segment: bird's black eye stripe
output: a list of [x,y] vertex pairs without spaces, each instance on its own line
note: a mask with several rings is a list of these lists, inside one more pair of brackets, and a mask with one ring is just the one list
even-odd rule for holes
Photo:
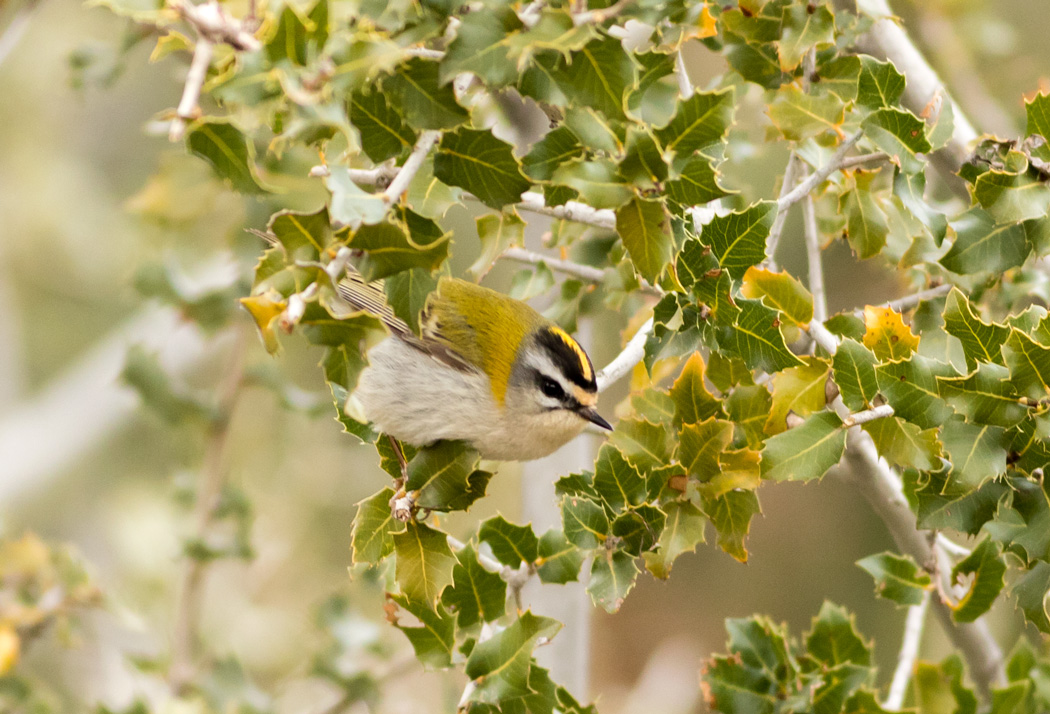
[[560,384],[549,377],[540,375],[539,380],[539,386],[542,393],[549,398],[560,400],[564,400],[566,395]]

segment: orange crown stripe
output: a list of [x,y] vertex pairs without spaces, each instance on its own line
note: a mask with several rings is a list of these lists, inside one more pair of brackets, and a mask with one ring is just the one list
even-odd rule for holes
[[585,379],[589,380],[593,380],[593,373],[588,356],[578,342],[562,329],[556,326],[551,326],[550,331],[557,336],[568,346],[572,349],[579,359],[582,372]]

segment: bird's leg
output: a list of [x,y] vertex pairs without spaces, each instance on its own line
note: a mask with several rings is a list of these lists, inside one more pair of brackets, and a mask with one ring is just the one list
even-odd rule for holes
[[407,464],[402,447],[398,441],[390,435],[386,435],[398,461],[401,473],[401,480],[395,484],[399,490],[408,481]]
[[401,473],[401,477],[395,480],[394,486],[395,494],[389,503],[394,518],[399,521],[406,522],[412,519],[416,509],[416,492],[406,492],[405,488],[408,482],[407,463],[400,443],[393,437],[388,434],[387,437],[398,461]]

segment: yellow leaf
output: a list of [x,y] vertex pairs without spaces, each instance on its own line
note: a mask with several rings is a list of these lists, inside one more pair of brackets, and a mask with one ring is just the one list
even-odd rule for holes
[[866,306],[864,312],[866,330],[863,339],[863,344],[870,349],[880,361],[892,360],[897,361],[906,359],[918,349],[919,339],[902,320],[901,314],[888,307]]
[[710,11],[709,5],[705,3],[699,18],[700,33],[696,36],[700,39],[716,36],[717,34],[716,21]]
[[20,655],[20,640],[14,628],[8,624],[0,624],[0,677],[9,673],[17,663]]
[[830,365],[815,357],[803,357],[804,365],[786,369],[776,374],[772,379],[772,404],[770,413],[765,425],[765,432],[770,435],[779,434],[787,429],[789,415],[793,413],[799,417],[805,417],[823,409],[826,404],[826,384],[830,369]]
[[760,485],[760,453],[749,448],[740,450],[724,451],[718,455],[720,472],[708,481],[699,486],[704,498],[716,498],[735,489],[754,490]]
[[276,323],[288,304],[276,294],[264,293],[264,294],[239,299],[241,304],[249,311],[256,324],[268,353],[273,354],[277,352],[279,345],[275,330]]

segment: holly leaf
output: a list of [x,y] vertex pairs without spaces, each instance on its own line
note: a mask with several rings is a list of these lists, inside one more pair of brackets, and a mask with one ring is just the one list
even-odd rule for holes
[[605,510],[596,502],[583,496],[566,495],[562,500],[561,507],[564,536],[570,543],[583,550],[591,550],[596,548],[604,542],[609,532],[609,522]]
[[233,190],[246,194],[258,194],[267,192],[258,179],[252,150],[244,134],[227,120],[207,118],[192,123],[186,135],[186,145],[190,152],[206,160],[213,168],[218,176],[226,182]]
[[604,35],[593,40],[572,55],[569,63],[560,67],[555,75],[558,85],[572,103],[582,106],[591,107],[610,119],[625,119],[625,91],[636,83],[637,64],[629,54],[625,52],[619,39]]
[[1046,185],[1041,178],[1031,174],[1026,163],[1017,171],[1001,171],[993,168],[981,174],[974,183],[974,196],[994,220],[1000,223],[1009,223],[1045,217],[1050,206],[1050,186]]
[[741,358],[750,370],[761,370],[771,373],[802,364],[801,360],[788,349],[784,341],[777,312],[756,301],[740,300],[736,302],[740,310],[733,325],[717,326],[715,332],[719,346],[730,354]]
[[434,222],[403,209],[404,221],[390,221],[373,225],[363,225],[353,233],[349,243],[350,249],[362,251],[365,256],[357,263],[357,268],[366,281],[377,280],[414,267],[432,271],[442,264],[448,256],[451,233],[446,233]]
[[670,461],[671,453],[670,436],[665,426],[642,419],[620,419],[609,438],[609,442],[616,447],[643,473],[647,473],[651,470],[665,465]]
[[1027,573],[1013,584],[1011,592],[1017,599],[1018,606],[1022,609],[1027,620],[1038,628],[1043,634],[1050,634],[1050,584],[1050,563],[1039,561]]
[[895,415],[926,429],[940,427],[954,414],[953,409],[941,398],[937,377],[956,377],[956,372],[950,365],[915,354],[906,360],[880,365],[875,368],[880,391],[894,409]]
[[464,442],[454,441],[442,441],[419,450],[407,466],[408,479],[405,486],[407,490],[416,492],[416,504],[420,507],[439,511],[452,510],[449,505],[460,499],[471,491],[469,479],[479,460],[479,455]]
[[741,291],[745,298],[760,299],[767,306],[778,310],[786,317],[800,326],[807,326],[813,320],[813,296],[799,281],[785,271],[777,273],[752,266],[744,273]]
[[537,567],[537,572],[542,583],[553,583],[562,584],[577,580],[584,558],[584,552],[568,540],[563,531],[559,529],[551,528],[539,539]]
[[719,184],[720,174],[703,155],[698,155],[689,159],[682,168],[676,179],[666,181],[664,185],[665,193],[668,199],[684,207],[698,206],[736,193],[735,191],[728,191]]
[[768,418],[771,408],[771,396],[765,386],[755,385],[744,385],[734,389],[727,399],[725,404],[726,412],[738,431],[738,443],[741,437],[747,445],[754,448],[760,447],[766,437],[764,430],[764,425]]
[[875,591],[877,595],[902,605],[917,605],[921,603],[924,593],[933,589],[930,575],[920,569],[911,557],[898,555],[888,552],[884,552],[858,560],[856,564],[871,575],[875,581]]
[[411,614],[421,625],[414,627],[406,626],[395,620],[394,625],[403,632],[411,644],[418,660],[428,669],[442,669],[451,666],[455,645],[455,633],[456,619],[440,605],[433,609],[402,594],[387,593],[386,597]]
[[871,184],[879,174],[875,172],[856,172],[848,179],[845,191],[840,195],[838,207],[840,214],[846,216],[846,233],[850,244],[859,259],[867,259],[880,254],[886,243],[889,232],[888,217],[882,206],[871,189]]
[[787,418],[790,413],[804,418],[826,407],[826,387],[830,369],[827,363],[815,357],[803,357],[803,365],[787,369],[774,375],[772,379],[772,405],[765,427],[766,434],[777,434],[787,429]]
[[997,324],[984,322],[974,313],[966,296],[957,288],[953,287],[946,300],[943,312],[944,328],[947,333],[959,339],[962,345],[968,369],[974,370],[978,362],[993,363],[1001,365],[1005,364],[1000,348],[1005,342],[1010,332],[1010,328]]
[[454,132],[446,133],[438,146],[434,161],[434,176],[445,184],[460,187],[470,192],[487,205],[499,210],[507,204],[519,201],[523,192],[527,191],[531,185],[529,179],[522,173],[520,164],[513,154],[511,145],[493,136],[491,132],[463,128]]
[[728,271],[735,278],[741,278],[749,268],[765,260],[765,244],[776,215],[776,204],[768,201],[760,201],[739,212],[732,212],[722,216],[717,216],[704,226],[700,240],[711,248],[721,267]]
[[696,92],[690,98],[680,101],[673,119],[666,127],[655,132],[656,137],[663,146],[665,156],[678,157],[690,157],[697,151],[721,141],[732,122],[734,106],[734,91],[730,88],[712,92]]
[[359,502],[357,514],[354,518],[351,539],[351,546],[353,562],[374,565],[394,551],[394,531],[401,525],[394,520],[389,502],[394,496],[393,489],[385,488],[372,496]]
[[560,126],[546,134],[543,139],[534,144],[528,154],[523,157],[522,164],[524,173],[533,180],[542,181],[550,180],[558,167],[565,162],[582,156],[584,151],[577,138],[567,126]]
[[415,334],[419,334],[419,317],[430,294],[437,289],[437,279],[433,277],[429,271],[424,268],[414,268],[386,277],[383,282],[383,288],[386,295],[387,302],[396,316],[406,322]]
[[919,348],[919,339],[904,323],[900,313],[889,307],[876,307],[868,305],[864,308],[865,330],[863,340],[864,346],[870,349],[880,361],[897,361],[906,359]]
[[388,99],[392,100],[407,120],[409,125],[418,129],[440,130],[453,128],[461,124],[469,118],[468,111],[458,104],[452,85],[442,85],[440,79],[440,63],[422,58],[412,58],[404,63],[393,76],[386,77],[382,83],[382,88]]
[[670,398],[673,404],[675,425],[697,423],[716,416],[725,417],[720,400],[715,397],[708,391],[704,381],[705,377],[705,368],[703,358],[699,352],[694,352],[688,359],[679,376],[675,381],[670,391]]
[[919,469],[926,471],[940,469],[942,449],[938,436],[938,430],[934,428],[923,430],[918,426],[893,416],[868,422],[862,425],[862,429],[870,435],[879,454],[889,462],[899,467]]
[[678,459],[687,473],[701,482],[706,482],[719,473],[718,455],[728,447],[732,439],[732,424],[712,417],[702,422],[683,425],[679,433]]
[[1018,224],[997,225],[993,217],[981,208],[975,206],[950,223],[957,237],[948,252],[939,260],[940,264],[952,272],[962,275],[987,272],[1000,273],[1022,264],[1031,250],[1024,227]]
[[517,52],[511,44],[524,26],[518,17],[510,8],[489,6],[460,16],[455,38],[449,45],[444,59],[440,64],[440,75],[443,82],[450,82],[459,74],[466,72],[476,75],[492,88],[515,84],[519,75],[516,56]]
[[450,611],[455,613],[460,628],[470,627],[480,622],[490,622],[504,616],[506,607],[506,583],[499,574],[488,571],[480,563],[473,545],[469,544],[456,554],[457,563],[452,572],[452,585],[446,588],[442,596],[442,602]]
[[508,522],[501,514],[484,521],[479,528],[478,537],[480,541],[488,543],[496,559],[503,564],[515,568],[519,567],[523,563],[532,564],[538,557],[538,541],[530,525],[518,525]]
[[595,605],[602,607],[606,612],[614,613],[619,610],[626,596],[633,587],[640,572],[635,562],[635,558],[623,550],[601,552],[594,558],[587,590]]
[[660,275],[672,260],[673,256],[672,250],[673,246],[670,225],[670,217],[661,201],[643,199],[636,196],[616,210],[616,230],[640,275],[651,283],[655,283]]
[[498,214],[487,213],[475,219],[481,247],[478,257],[468,270],[479,281],[492,267],[498,258],[512,245],[523,247],[525,224],[515,210],[511,209],[506,212]]
[[1004,586],[1004,575],[1006,571],[1006,565],[1001,558],[998,545],[992,539],[985,539],[965,558],[952,569],[952,580],[954,584],[961,580],[960,576],[972,576],[972,580],[966,593],[953,607],[952,617],[957,622],[972,622],[989,610]]
[[1004,427],[1012,427],[1019,423],[1028,413],[1028,409],[1024,406],[1009,379],[1008,370],[996,364],[980,363],[971,375],[951,378],[938,378],[941,394],[949,404],[969,422],[977,424],[986,424]]
[[922,661],[916,663],[913,679],[915,705],[920,714],[947,712],[962,714],[977,714],[977,700],[973,692],[963,685],[963,665],[958,655],[953,655],[942,662],[940,666]]
[[841,459],[845,446],[846,435],[841,419],[832,412],[821,412],[810,417],[801,425],[767,440],[762,450],[761,473],[763,478],[777,481],[792,480],[806,481],[820,478]]
[[783,32],[777,46],[781,69],[787,73],[798,67],[805,55],[813,48],[824,48],[834,44],[835,23],[833,14],[826,5],[812,6],[793,5],[785,9],[783,17]]
[[528,685],[533,650],[539,643],[548,641],[556,635],[563,625],[554,619],[536,616],[527,610],[518,617],[511,625],[484,641],[477,643],[471,651],[465,666],[465,674],[477,684],[473,694],[476,701],[494,704],[513,697],[525,696],[531,691]]
[[409,521],[402,531],[393,534],[394,550],[396,557],[395,578],[402,592],[406,597],[434,608],[443,591],[452,581],[452,571],[457,561],[448,544],[446,534],[417,521]]
[[872,352],[856,341],[849,338],[842,340],[832,360],[833,377],[842,397],[844,404],[853,411],[861,411],[869,408],[878,391],[878,386],[875,369],[878,360]]
[[600,448],[595,464],[593,484],[595,490],[608,508],[615,512],[621,511],[628,506],[638,506],[646,500],[645,481],[636,467],[627,460],[622,452],[612,445],[607,443]]
[[1050,347],[1043,346],[1016,328],[1011,328],[1010,333],[1005,343],[1005,360],[1010,373],[1011,382],[1021,394],[1035,400],[1046,398],[1050,393]]
[[356,92],[352,94],[349,101],[350,119],[361,135],[361,147],[370,159],[377,164],[398,156],[410,149],[416,143],[416,133],[409,127],[404,125],[400,116],[388,103],[383,92],[374,90],[368,93]]
[[833,94],[817,95],[804,92],[792,83],[779,88],[767,110],[770,119],[785,139],[792,141],[801,141],[818,136],[830,130],[839,136],[843,135],[841,127],[845,117],[845,103]]
[[871,667],[871,644],[865,641],[856,629],[854,616],[841,606],[825,601],[822,605],[817,617],[813,619],[812,627],[806,638],[806,648],[811,656],[828,667],[849,664],[865,667]]
[[704,542],[706,520],[702,512],[690,501],[673,501],[662,507],[666,514],[666,521],[657,543],[658,549],[643,554],[646,568],[654,577],[665,579],[669,577],[674,561],[681,555],[687,552],[694,552],[697,545]]
[[941,436],[947,456],[952,465],[949,475],[950,483],[961,485],[969,489],[977,488],[985,482],[1005,474],[1008,442],[1003,428],[994,426],[969,424],[959,419],[950,419],[943,424]]
[[894,108],[883,108],[875,111],[862,121],[861,126],[865,136],[870,140],[882,151],[889,155],[904,172],[913,173],[922,170],[923,165],[915,155],[929,153],[932,148],[925,134],[925,123],[911,112]]
[[363,224],[374,225],[382,222],[387,218],[388,207],[381,196],[365,192],[352,181],[347,170],[332,170],[325,180],[325,185],[331,194],[329,210],[333,223],[355,229]]
[[718,533],[718,545],[726,553],[741,562],[746,562],[749,556],[745,544],[752,517],[761,511],[756,493],[752,490],[733,490],[716,497],[702,499],[703,510]]
[[862,56],[860,74],[858,82],[857,103],[870,109],[893,108],[898,104],[905,88],[905,78],[890,61],[883,62],[868,56]]

